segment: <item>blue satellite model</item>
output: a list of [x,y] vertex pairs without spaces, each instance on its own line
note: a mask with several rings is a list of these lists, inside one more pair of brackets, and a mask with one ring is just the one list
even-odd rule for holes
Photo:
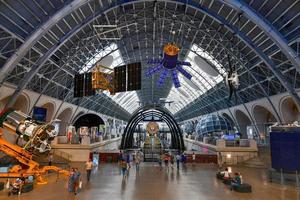
[[157,83],[158,86],[162,86],[167,76],[171,75],[175,88],[179,88],[181,86],[178,77],[178,71],[184,76],[191,81],[192,75],[182,68],[182,66],[190,66],[192,65],[188,62],[180,61],[178,59],[178,54],[180,50],[175,44],[166,44],[163,49],[164,55],[162,60],[148,60],[148,64],[157,64],[157,66],[148,68],[147,72],[146,73],[146,77],[150,77],[154,74],[162,70],[163,69],[162,73],[161,73]]

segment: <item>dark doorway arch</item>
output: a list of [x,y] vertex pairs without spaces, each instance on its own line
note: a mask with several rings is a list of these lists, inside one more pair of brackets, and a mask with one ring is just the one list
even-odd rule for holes
[[237,123],[239,124],[241,135],[242,133],[242,138],[247,138],[247,126],[253,125],[251,123],[251,122],[250,118],[242,111],[240,110],[236,110],[235,115],[236,115]]
[[151,108],[144,107],[134,113],[133,117],[131,118],[126,127],[122,136],[122,139],[120,148],[123,149],[132,149],[133,147],[133,136],[137,126],[141,121],[150,117],[158,118],[165,122],[168,126],[170,130],[170,132],[172,136],[171,149],[176,149],[180,151],[184,151],[185,149],[184,143],[182,135],[182,132],[179,126],[176,121],[170,113],[164,109],[160,107],[155,109]]
[[88,113],[88,114],[81,115],[74,123],[74,125],[76,128],[76,130],[81,127],[84,126],[91,128],[92,127],[99,127],[99,125],[104,125],[104,123],[103,119],[99,116],[95,114]]

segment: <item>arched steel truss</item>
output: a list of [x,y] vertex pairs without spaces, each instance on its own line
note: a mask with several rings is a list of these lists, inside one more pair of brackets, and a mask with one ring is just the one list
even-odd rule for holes
[[[254,52],[260,57],[258,64],[262,60],[267,67],[276,76],[272,76],[281,83],[285,90],[289,92],[298,106],[300,105],[299,98],[290,82],[282,74],[286,71],[282,71],[278,68],[278,64],[269,58],[270,55],[261,50],[247,35],[239,30],[235,16],[228,20],[211,9],[213,3],[204,6],[195,1],[166,1],[167,3],[177,5],[185,5],[203,13],[204,17],[200,24],[203,24],[205,16],[209,16],[221,25],[218,30],[209,29],[206,33],[207,35],[211,34],[211,42],[218,42],[215,38],[222,27],[229,31],[233,32],[239,39],[238,44],[244,43]],[[29,82],[47,62],[55,63],[51,57],[67,42],[78,33],[93,22],[93,20],[101,16],[108,17],[104,14],[117,8],[121,5],[123,6],[140,2],[149,2],[147,1],[117,1],[119,2],[106,5],[101,5],[101,9],[99,9],[80,23],[73,27],[50,48],[37,59],[32,59],[32,64],[29,72],[23,77],[23,81],[18,83],[18,88],[10,102],[14,101]],[[74,9],[78,8],[89,1],[74,1],[68,4],[45,22],[39,29],[24,41],[22,45],[9,59],[1,70],[1,74],[6,75],[8,71],[12,71],[25,54],[28,53],[35,43],[39,42],[38,40],[50,30],[53,25],[62,19]],[[294,51],[287,43],[282,35],[269,22],[268,24],[256,17],[262,17],[247,5],[243,4],[239,1],[234,1],[226,0],[229,5],[234,7],[235,10],[230,11],[235,14],[241,11],[244,13],[243,17],[249,19],[258,24],[262,31],[272,39],[286,57],[295,65],[289,68],[299,69],[299,57],[295,55]],[[216,100],[222,90],[223,86],[217,86],[203,97],[199,98],[189,106],[183,109],[176,115],[181,117],[180,120],[186,119],[196,115],[218,110],[221,107],[215,106],[219,103],[225,107],[232,105],[227,103]],[[253,66],[242,64],[243,73],[250,75],[254,81],[252,88],[256,90],[260,88],[263,94],[262,96],[268,97],[270,95],[258,74],[253,73],[253,67],[258,63],[254,62]],[[219,51],[218,58],[224,67],[226,65],[225,61],[219,58],[228,52],[235,57],[237,61],[240,61],[241,56],[234,56],[234,50],[232,51],[233,46],[227,38],[228,44],[221,46],[226,51]],[[88,107],[92,106],[97,107],[98,104],[94,104],[97,99],[86,98],[80,102]],[[67,67],[58,66],[60,69],[72,76],[74,70]],[[105,107],[113,106],[106,97],[101,97],[108,103],[102,108],[109,114],[110,110]],[[241,98],[243,100],[239,103],[247,102],[247,93],[242,91]],[[73,96],[69,89],[67,93],[63,92],[65,99],[69,99]],[[126,49],[121,54],[129,57],[133,57],[134,53],[130,55]],[[192,37],[192,42],[196,41],[199,32],[203,34],[201,30]],[[209,52],[214,52],[215,49],[208,47],[205,49]],[[60,84],[62,86],[70,89],[70,82],[66,85]],[[237,55],[241,55],[241,48],[236,48],[238,53]],[[48,81],[58,83],[52,79],[58,79],[54,76]],[[59,75],[59,69],[55,75]],[[148,98],[147,95],[141,98]],[[99,109],[100,113],[104,110]],[[215,100],[212,104],[212,98]],[[115,110],[120,109],[116,107]],[[53,86],[47,83],[47,85]],[[269,101],[272,106],[272,102]],[[258,88],[255,85],[259,86]]]
[[148,108],[144,107],[135,113],[131,119],[129,121],[126,127],[122,136],[122,139],[120,148],[123,149],[132,149],[133,147],[133,136],[137,126],[140,122],[149,117],[153,117],[161,119],[161,120],[167,124],[170,130],[171,136],[172,134],[171,145],[170,149],[176,149],[180,151],[184,151],[185,149],[184,143],[181,130],[173,116],[164,109],[162,108],[155,108],[155,110],[152,109],[154,108]]

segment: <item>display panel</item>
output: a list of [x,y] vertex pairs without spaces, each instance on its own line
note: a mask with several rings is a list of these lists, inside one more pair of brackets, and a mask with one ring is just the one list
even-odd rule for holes
[[32,118],[37,121],[44,122],[46,122],[47,109],[46,108],[38,107],[34,107],[33,109],[33,113]]
[[272,164],[272,168],[279,170],[288,171],[292,172],[293,171],[300,170],[300,161],[299,157],[300,153],[300,133],[292,132],[271,132],[270,135],[271,158]]

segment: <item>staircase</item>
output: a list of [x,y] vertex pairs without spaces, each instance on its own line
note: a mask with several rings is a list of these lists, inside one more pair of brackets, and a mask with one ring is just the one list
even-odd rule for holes
[[[51,153],[53,154],[53,158],[52,165],[58,166],[61,167],[66,168],[68,167],[72,157],[72,155],[62,151],[60,151],[56,149],[52,149]],[[34,157],[34,160],[40,164],[41,166],[45,166],[48,165],[48,156],[46,155],[44,156],[38,156]]]
[[144,161],[147,162],[157,162],[159,158],[162,151],[162,146],[160,140],[159,141],[158,137],[152,136],[148,136],[145,141],[143,150],[144,154]]

